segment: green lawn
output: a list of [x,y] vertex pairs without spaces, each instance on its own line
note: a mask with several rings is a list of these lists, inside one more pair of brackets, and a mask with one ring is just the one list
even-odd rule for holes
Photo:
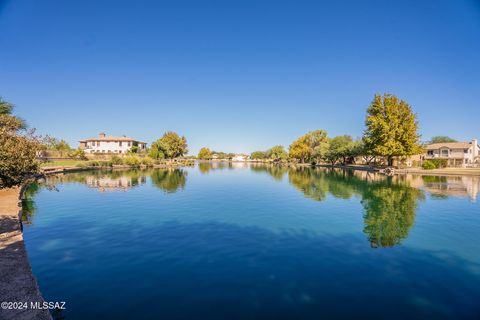
[[73,159],[69,160],[59,160],[44,162],[41,163],[41,167],[46,167],[65,166],[75,166],[79,164],[87,162],[86,160],[80,160]]

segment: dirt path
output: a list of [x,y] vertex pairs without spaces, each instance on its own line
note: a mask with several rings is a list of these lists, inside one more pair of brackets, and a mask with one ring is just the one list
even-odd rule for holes
[[[0,302],[27,302],[29,307],[31,302],[43,302],[41,295],[31,269],[24,243],[19,216],[20,208],[19,204],[20,188],[13,188],[9,189],[0,189]],[[10,320],[37,319],[51,319],[49,312],[44,310],[36,310],[29,308],[25,310],[5,309],[0,307],[0,319]]]

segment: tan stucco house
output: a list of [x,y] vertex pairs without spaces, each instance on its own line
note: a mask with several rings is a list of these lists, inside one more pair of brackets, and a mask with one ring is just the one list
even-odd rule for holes
[[427,145],[427,152],[424,158],[425,160],[432,159],[443,159],[447,160],[449,166],[465,166],[476,163],[480,163],[480,147],[477,139],[473,139],[472,141],[468,142],[458,142],[438,143]]
[[146,150],[146,143],[141,141],[124,136],[108,136],[104,133],[100,133],[98,137],[80,140],[80,148],[84,150],[87,153],[111,153],[124,154],[128,152],[134,145],[138,146],[138,150],[141,152]]

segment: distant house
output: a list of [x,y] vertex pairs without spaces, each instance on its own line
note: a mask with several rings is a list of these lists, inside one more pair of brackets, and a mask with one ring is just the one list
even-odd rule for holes
[[235,162],[240,162],[247,161],[249,159],[249,155],[241,154],[236,154],[236,155],[232,157],[232,161]]
[[425,156],[425,160],[432,159],[443,159],[447,160],[449,166],[465,166],[469,164],[480,163],[480,147],[477,140],[474,139],[470,142],[458,142],[438,143],[427,145],[427,153]]
[[92,138],[88,139],[80,140],[80,148],[84,150],[87,153],[109,153],[124,154],[131,150],[133,146],[137,146],[139,152],[146,151],[146,143],[141,141],[137,140],[124,136],[117,137],[113,136],[106,136],[105,133],[100,133],[97,138]]

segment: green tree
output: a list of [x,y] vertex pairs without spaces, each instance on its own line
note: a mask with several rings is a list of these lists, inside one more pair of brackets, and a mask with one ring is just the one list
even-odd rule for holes
[[371,150],[366,147],[364,142],[363,139],[361,139],[356,141],[356,152],[355,150],[356,156],[361,156],[364,160],[367,165],[370,165],[371,162],[375,160],[376,157],[373,153],[372,155],[372,150]]
[[355,158],[363,155],[364,147],[363,141],[361,139],[357,139],[348,144],[347,153],[346,151],[347,158],[346,156],[346,161],[348,161],[351,163],[355,163]]
[[64,155],[72,150],[69,144],[64,140],[63,139],[59,140],[53,137],[48,137],[48,135],[45,139],[45,143],[44,144],[47,150],[52,150],[57,151],[60,156],[63,157]]
[[327,151],[329,147],[329,143],[327,131],[318,129],[308,133],[304,137],[305,141],[310,149],[311,159],[308,160],[318,163],[324,160]]
[[262,160],[267,158],[266,153],[262,151],[255,151],[251,153],[250,158],[254,160]]
[[331,139],[330,138],[329,147],[326,153],[325,157],[333,166],[337,161],[341,160],[342,164],[346,163],[348,157],[352,157],[356,152],[356,145],[351,136],[345,135],[337,136]]
[[393,158],[399,156],[407,156],[417,154],[422,151],[419,140],[418,125],[416,114],[412,110],[408,103],[391,94],[384,94],[383,96],[375,95],[373,100],[367,109],[366,128],[363,138],[366,148],[373,154],[386,157],[389,165],[393,165]]
[[266,158],[272,159],[274,161],[279,161],[284,160],[288,158],[288,154],[287,153],[282,145],[277,145],[267,150],[267,152],[265,154]]
[[200,159],[207,160],[212,159],[212,155],[213,155],[210,149],[205,147],[204,147],[202,148],[201,148],[198,154],[198,159]]
[[149,154],[152,158],[157,159],[161,159],[165,158],[170,159],[176,158],[182,156],[188,152],[187,142],[185,137],[180,137],[177,133],[173,132],[166,132],[162,137],[153,143],[150,149]]
[[135,154],[139,153],[140,149],[139,150],[138,142],[134,141],[132,144],[132,147],[127,151],[131,154]]
[[80,148],[76,148],[78,149],[72,150],[72,151],[68,153],[68,157],[72,158],[81,159],[87,159],[86,155],[84,150]]
[[313,162],[318,163],[325,159],[326,154],[328,149],[328,139],[327,132],[323,130],[314,130],[302,136],[292,143],[289,148],[289,157],[298,160],[303,163],[304,162]]
[[34,135],[34,130],[27,131],[25,121],[11,114],[14,108],[13,105],[5,101],[0,98],[0,188],[5,187],[10,187],[21,184],[29,175],[37,173],[39,169],[39,165],[36,159],[37,152],[40,150],[40,143]]
[[300,138],[293,142],[289,147],[289,156],[290,158],[299,160],[301,163],[305,163],[311,156],[311,150],[309,146],[305,140],[304,137],[300,137]]
[[452,142],[456,142],[458,141],[454,139],[447,136],[433,136],[430,141],[431,144],[438,143],[445,143]]

